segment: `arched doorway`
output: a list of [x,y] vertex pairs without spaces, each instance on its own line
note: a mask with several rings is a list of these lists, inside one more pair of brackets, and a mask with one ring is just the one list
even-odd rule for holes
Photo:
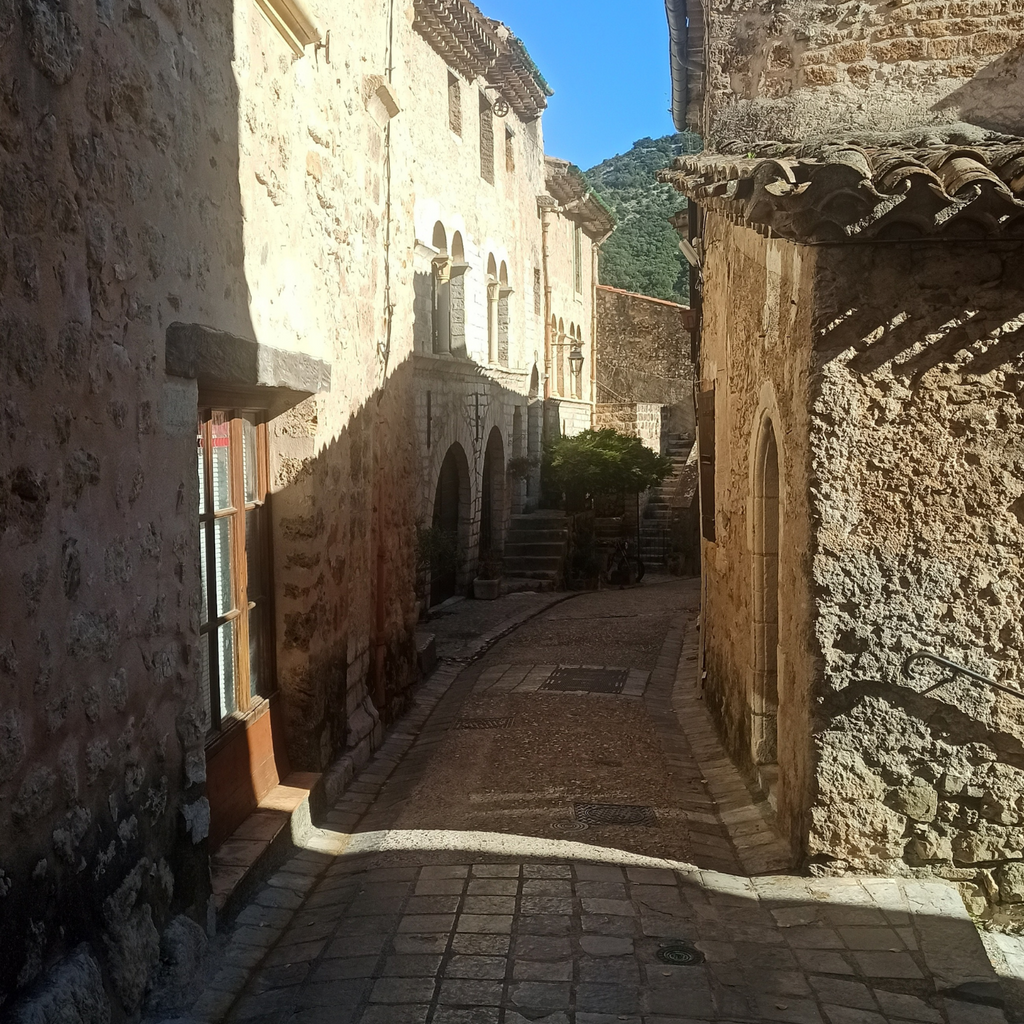
[[435,537],[431,568],[430,604],[436,605],[456,595],[458,590],[460,570],[464,563],[468,541],[469,505],[469,486],[468,463],[461,445],[456,443],[449,448],[441,467],[435,491],[432,521]]
[[481,560],[500,556],[503,545],[504,491],[504,446],[499,428],[494,426],[490,433],[485,451],[480,492],[480,523],[479,556]]
[[[779,699],[778,678],[779,612],[780,485],[778,448],[772,421],[766,417],[762,423],[755,456],[753,488],[753,682],[751,698],[751,754],[753,762],[758,767],[763,787],[774,791],[777,784]],[[770,792],[770,796],[777,797],[777,792]]]

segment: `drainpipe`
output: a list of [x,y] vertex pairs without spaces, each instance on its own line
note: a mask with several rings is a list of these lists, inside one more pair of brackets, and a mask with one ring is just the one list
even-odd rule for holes
[[592,338],[589,398],[591,406],[591,427],[595,427],[596,417],[596,393],[597,371],[598,337],[598,318],[597,287],[599,279],[599,243],[592,241],[592,278],[591,283],[592,323],[591,334]]

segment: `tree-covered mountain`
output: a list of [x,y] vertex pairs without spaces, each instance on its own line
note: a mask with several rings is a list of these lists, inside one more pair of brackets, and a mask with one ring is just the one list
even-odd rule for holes
[[686,200],[670,186],[659,184],[655,178],[655,172],[669,166],[676,155],[701,150],[700,138],[690,133],[668,135],[658,139],[646,138],[637,141],[630,151],[602,162],[585,173],[588,179],[616,214],[619,226],[602,247],[600,259],[600,283],[659,298],[688,303],[688,279],[687,264],[678,249],[678,236],[667,220],[686,205]]

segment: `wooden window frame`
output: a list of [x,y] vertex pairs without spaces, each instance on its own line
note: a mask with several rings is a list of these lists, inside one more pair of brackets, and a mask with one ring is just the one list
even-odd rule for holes
[[[206,506],[199,514],[200,543],[206,543],[207,620],[200,625],[200,642],[208,644],[209,670],[208,712],[209,716],[208,744],[215,744],[229,729],[261,714],[277,687],[275,656],[272,571],[273,559],[270,500],[269,440],[268,411],[236,394],[204,391],[200,398],[198,418],[204,456],[203,469]],[[246,535],[246,513],[253,511],[260,512],[257,563],[262,568],[262,593],[256,599],[264,605],[262,618],[263,634],[260,669],[262,694],[253,694],[249,619],[258,602],[250,599],[249,550]],[[224,414],[229,426],[229,472],[230,506],[216,510],[213,488],[212,420],[214,413]],[[230,557],[231,607],[225,614],[217,615],[215,531],[207,526],[225,518],[230,521]],[[234,686],[235,710],[224,715],[221,708],[220,646],[217,637],[221,626],[234,622]],[[245,474],[243,416],[247,414],[255,417],[255,498],[251,501],[245,500]]]

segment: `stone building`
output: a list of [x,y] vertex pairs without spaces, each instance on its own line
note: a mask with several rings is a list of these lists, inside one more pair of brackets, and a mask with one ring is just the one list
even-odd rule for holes
[[[669,0],[676,122],[698,126],[709,148],[661,174],[689,197],[692,211],[680,228],[691,244],[698,297],[698,404],[703,546],[706,695],[732,754],[757,774],[799,861],[819,871],[865,870],[896,874],[935,873],[959,882],[975,908],[999,916],[1019,914],[1024,851],[1024,703],[1020,699],[1024,634],[1021,626],[1024,472],[1024,149],[1024,127],[1022,3],[969,2],[859,7],[786,2],[768,14],[710,2],[701,20],[694,0]],[[921,651],[937,653],[983,678],[919,658]]]
[[670,436],[693,441],[695,427],[693,396],[693,359],[688,347],[680,345],[679,338],[691,329],[691,310],[687,306],[599,284],[597,291],[598,314],[597,405],[597,422],[643,437],[649,447],[661,451]]
[[[402,707],[416,676],[416,523],[445,512],[452,462],[466,582],[486,529],[497,546],[507,510],[529,499],[504,473],[509,456],[538,450],[557,314],[586,333],[592,318],[592,200],[564,173],[550,192],[540,121],[549,91],[517,38],[466,1],[416,0],[405,8],[367,0],[343,16],[322,0],[110,1],[93,5],[0,5],[0,398],[0,555],[5,566],[0,639],[0,1006],[59,1016],[62,998],[101,1008],[109,993],[118,1019],[136,1014],[163,972],[183,975],[237,879],[283,825],[281,808],[343,786]],[[577,224],[585,233],[576,262],[570,242]]]

